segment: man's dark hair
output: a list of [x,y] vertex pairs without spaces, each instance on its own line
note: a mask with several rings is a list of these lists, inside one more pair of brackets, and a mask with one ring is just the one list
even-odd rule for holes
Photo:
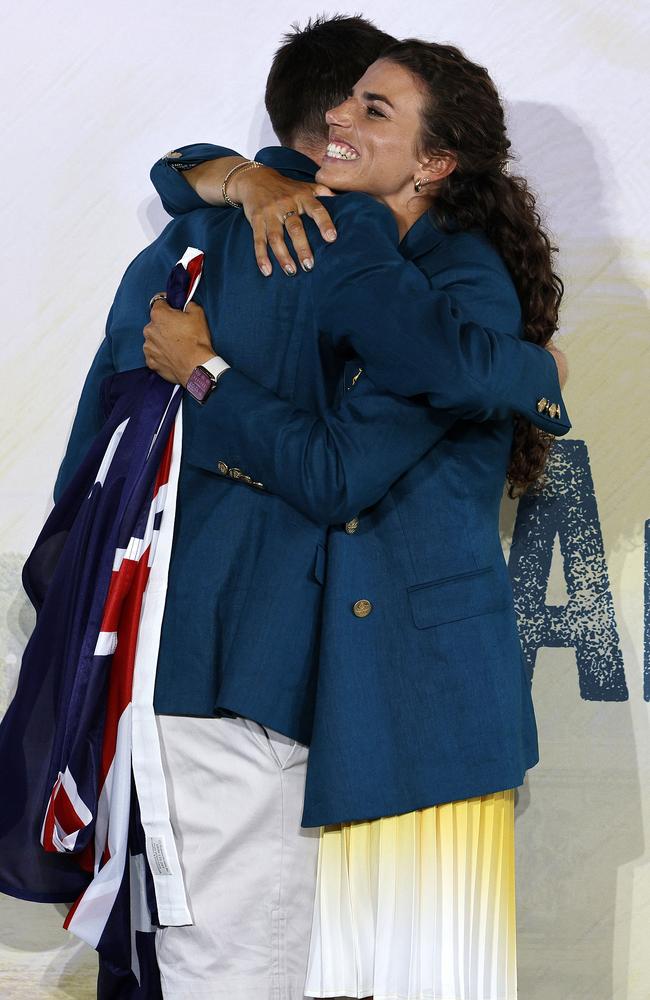
[[359,78],[395,39],[361,16],[336,15],[330,18],[320,17],[309,20],[303,29],[295,23],[275,55],[267,81],[265,103],[273,128],[281,143],[290,147],[299,139],[320,142],[327,136],[325,112],[345,99]]

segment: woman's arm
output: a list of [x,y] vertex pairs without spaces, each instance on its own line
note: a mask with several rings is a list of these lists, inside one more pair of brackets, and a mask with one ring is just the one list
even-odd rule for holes
[[[272,263],[269,253],[269,246],[281,267],[289,276],[296,273],[295,264],[285,241],[288,236],[304,271],[313,268],[313,255],[301,218],[301,213],[314,220],[323,239],[331,242],[336,239],[336,230],[329,213],[317,196],[332,195],[331,190],[324,185],[287,178],[273,168],[262,166],[255,169],[237,170],[227,182],[227,194],[232,201],[240,203],[253,231],[253,245],[258,266],[264,276],[272,274]],[[223,185],[233,167],[250,161],[233,150],[209,144],[196,144],[171,151],[153,165],[150,176],[166,211],[174,217],[200,208],[227,206],[223,193]]]
[[[367,372],[379,386],[404,396],[426,393],[432,406],[466,418],[489,419],[492,412],[508,406],[548,433],[561,436],[571,428],[561,392],[559,367],[566,373],[566,361],[559,349],[548,350],[518,338],[511,308],[516,299],[512,285],[486,261],[468,260],[463,267],[436,276],[433,288],[422,273],[398,253],[396,228],[389,211],[366,196],[348,195],[325,204],[335,216],[338,229],[344,225],[343,238],[331,245],[319,239],[319,228],[307,221],[307,237],[315,248],[314,299],[322,324],[336,341],[361,356]],[[262,192],[258,170],[245,172],[236,193],[252,211],[263,211],[265,219],[287,203],[291,190],[300,188],[299,183],[268,169]],[[178,161],[190,168],[209,159],[217,179],[225,175],[224,157],[238,154],[222,147],[205,145],[180,148]],[[174,175],[174,185],[196,194],[172,169],[174,152],[153,167],[152,179],[162,195],[169,186],[169,175]],[[466,299],[488,291],[480,322],[467,322]],[[277,235],[278,256],[288,251]],[[262,259],[259,237],[256,251],[258,262]]]
[[405,396],[427,394],[431,406],[465,419],[488,420],[505,408],[517,412],[548,433],[561,437],[572,427],[561,394],[557,365],[551,352],[522,338],[520,306],[511,279],[495,254],[479,240],[468,235],[460,259],[442,264],[430,280],[416,265],[404,259],[397,246],[396,228],[392,213],[366,195],[348,194],[336,199],[339,236],[335,246],[319,245],[314,273],[309,276],[318,328],[339,348],[347,348],[361,357],[364,369],[378,387]]
[[[197,143],[172,150],[156,161],[150,171],[150,178],[162,202],[164,209],[174,217],[202,208],[223,204],[220,188],[228,168],[227,163],[232,165],[246,159],[234,150],[208,143]],[[212,184],[200,184],[201,190],[197,190],[199,176],[196,171],[209,169],[213,180]]]

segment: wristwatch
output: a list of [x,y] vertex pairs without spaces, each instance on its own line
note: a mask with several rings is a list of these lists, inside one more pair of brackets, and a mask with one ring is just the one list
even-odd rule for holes
[[221,375],[229,367],[223,359],[216,357],[203,364],[194,368],[186,385],[187,392],[199,403],[204,403],[215,388]]

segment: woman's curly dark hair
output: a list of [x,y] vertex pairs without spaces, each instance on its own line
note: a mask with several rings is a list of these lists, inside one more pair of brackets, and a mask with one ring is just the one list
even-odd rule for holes
[[[558,312],[565,286],[553,269],[553,256],[557,251],[541,224],[535,197],[524,177],[506,173],[510,143],[506,133],[504,110],[495,86],[486,69],[469,61],[457,47],[412,39],[390,46],[382,56],[407,69],[424,84],[426,96],[419,146],[423,153],[447,152],[455,155],[457,166],[440,184],[431,210],[439,224],[446,228],[452,223],[462,229],[481,228],[502,257],[512,277],[521,304],[524,338],[543,347],[558,328]],[[507,477],[511,499],[535,487],[540,490],[547,458],[554,438],[517,413]]]

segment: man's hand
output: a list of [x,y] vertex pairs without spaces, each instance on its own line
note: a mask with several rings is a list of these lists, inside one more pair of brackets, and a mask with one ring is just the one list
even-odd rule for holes
[[216,354],[211,342],[210,332],[203,309],[191,301],[184,311],[172,308],[163,300],[159,299],[152,305],[150,322],[144,329],[144,353],[147,366],[167,381],[185,386],[192,372],[196,366],[204,363]]
[[556,362],[558,370],[558,375],[561,389],[562,387],[563,389],[568,377],[568,362],[565,353],[552,342],[550,342],[545,345],[547,350],[551,352]]

